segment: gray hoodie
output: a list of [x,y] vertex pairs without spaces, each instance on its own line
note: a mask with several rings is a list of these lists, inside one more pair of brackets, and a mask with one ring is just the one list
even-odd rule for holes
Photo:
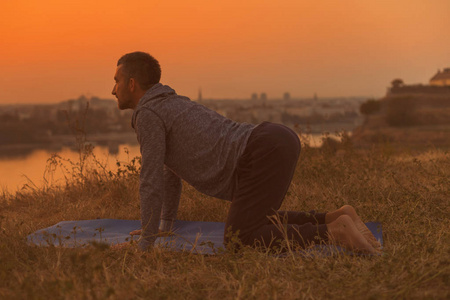
[[140,195],[142,230],[141,238],[138,245],[145,250],[154,243],[158,230],[169,231],[176,216],[181,193],[182,179],[204,194],[226,200],[231,200],[236,184],[236,168],[237,162],[244,150],[254,125],[235,122],[197,103],[190,101],[189,98],[177,95],[174,90],[167,86],[158,83],[148,90],[140,100],[133,114],[132,125],[136,132],[142,157],[142,167],[140,177]]

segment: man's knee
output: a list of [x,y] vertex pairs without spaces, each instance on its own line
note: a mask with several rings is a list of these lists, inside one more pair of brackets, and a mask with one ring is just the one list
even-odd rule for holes
[[272,142],[277,146],[278,151],[280,151],[280,154],[286,157],[290,157],[296,161],[300,155],[301,149],[301,144],[297,134],[289,128],[283,125],[279,125],[275,133],[274,131],[274,138]]

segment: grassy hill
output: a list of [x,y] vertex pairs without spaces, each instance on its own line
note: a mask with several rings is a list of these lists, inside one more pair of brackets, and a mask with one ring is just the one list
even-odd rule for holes
[[[140,252],[134,247],[118,250],[99,245],[77,249],[29,246],[24,239],[34,231],[65,220],[108,218],[139,219],[138,182],[138,159],[120,167],[118,172],[114,172],[86,164],[86,156],[82,155],[82,162],[73,162],[64,185],[39,188],[29,185],[14,194],[3,193],[0,197],[0,299],[266,299],[395,299],[447,299],[450,295],[449,233],[450,197],[450,154],[444,150],[427,149],[414,153],[399,151],[385,145],[368,150],[357,149],[344,142],[342,151],[334,152],[304,147],[293,181],[282,208],[290,210],[333,210],[345,204],[353,204],[364,220],[380,221],[383,225],[384,239],[384,255],[377,257],[353,257],[345,255],[315,258],[289,255],[285,258],[279,258],[245,248],[241,253],[230,253],[214,256],[167,252],[155,249],[147,253]],[[229,203],[201,195],[189,186],[184,184],[178,218],[184,220],[225,221]],[[55,168],[62,162],[55,157],[50,161]]]

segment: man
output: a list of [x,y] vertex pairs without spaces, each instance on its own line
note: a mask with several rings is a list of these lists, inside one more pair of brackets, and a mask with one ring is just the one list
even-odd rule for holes
[[[142,226],[139,248],[145,250],[152,246],[159,231],[169,232],[175,219],[181,194],[181,178],[201,192],[214,197],[232,201],[226,223],[225,245],[231,246],[230,236],[236,235],[243,245],[273,247],[286,238],[304,246],[320,240],[338,244],[347,248],[368,253],[375,253],[381,247],[350,205],[330,213],[278,212],[291,181],[300,151],[300,143],[297,135],[286,126],[265,122],[256,126],[232,121],[203,106],[175,93],[173,89],[160,83],[161,69],[158,61],[147,53],[133,52],[123,56],[118,60],[114,86],[112,94],[117,96],[119,109],[133,109],[132,125],[136,132],[142,156],[142,167],[140,177],[140,195]],[[287,224],[282,232],[274,219]]]

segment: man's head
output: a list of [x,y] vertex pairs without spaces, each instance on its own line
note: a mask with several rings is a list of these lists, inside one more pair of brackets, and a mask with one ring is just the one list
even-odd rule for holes
[[116,73],[114,78],[115,82],[115,85],[111,93],[116,96],[118,100],[118,105],[120,109],[125,109],[130,108],[134,109],[137,105],[140,98],[144,95],[147,90],[160,81],[161,75],[161,69],[158,61],[147,53],[141,52],[134,52],[123,55],[119,60],[118,59]]

